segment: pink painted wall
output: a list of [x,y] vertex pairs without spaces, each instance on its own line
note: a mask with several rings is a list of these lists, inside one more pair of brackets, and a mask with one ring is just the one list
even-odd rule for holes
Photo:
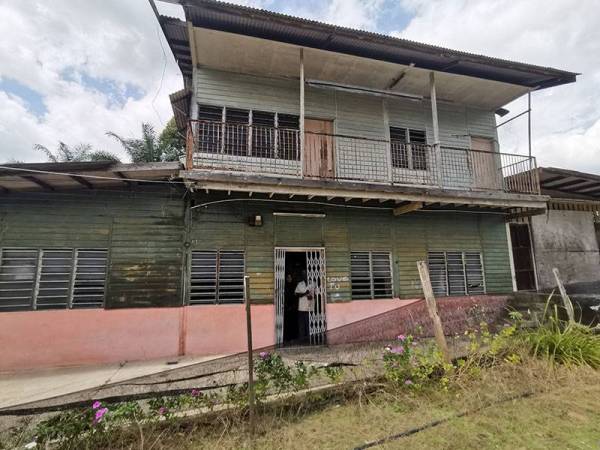
[[372,300],[364,300],[339,303],[329,303],[326,305],[327,323],[327,329],[329,330],[370,317],[404,306],[408,305],[419,300],[382,299],[374,299]]
[[[0,372],[40,368],[112,363],[116,362],[157,359],[177,356],[180,352],[181,336],[185,336],[183,344],[187,355],[203,355],[224,354],[243,351],[246,347],[245,305],[221,305],[180,308],[163,308],[108,310],[67,310],[0,313]],[[257,305],[252,307],[253,339],[255,348],[274,344],[274,307],[270,305]]]

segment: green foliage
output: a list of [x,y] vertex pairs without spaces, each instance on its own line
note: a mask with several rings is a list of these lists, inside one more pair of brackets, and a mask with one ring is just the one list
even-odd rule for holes
[[590,327],[574,322],[563,321],[559,319],[558,307],[554,306],[554,312],[538,328],[524,332],[522,338],[534,356],[545,358],[554,363],[569,365],[589,366],[595,369],[600,368],[600,335],[595,334]]
[[257,400],[262,400],[268,393],[272,392],[277,394],[289,391],[297,391],[307,388],[309,384],[310,378],[316,374],[316,369],[313,367],[307,367],[304,362],[298,361],[292,366],[287,366],[279,354],[262,352],[255,366],[256,381],[255,385],[256,389],[256,396]]
[[94,150],[90,144],[78,144],[72,147],[60,141],[57,149],[53,152],[43,145],[37,144],[34,145],[34,149],[45,154],[49,162],[78,162],[101,161],[109,161],[120,162],[117,156],[109,152],[101,150]]
[[175,122],[173,117],[167,124],[159,136],[153,126],[149,123],[141,123],[142,134],[141,138],[125,138],[111,131],[105,133],[109,136],[112,137],[118,141],[129,155],[133,163],[146,162],[177,161],[185,154],[185,139],[177,129]]
[[324,370],[331,383],[336,384],[340,382],[341,382],[342,378],[343,378],[344,372],[343,368],[339,366],[326,366]]

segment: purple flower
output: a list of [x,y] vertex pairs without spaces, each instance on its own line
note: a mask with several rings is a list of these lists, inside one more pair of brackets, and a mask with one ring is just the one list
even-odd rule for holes
[[401,341],[405,341],[406,340],[406,336],[402,334],[401,333],[398,337],[397,335],[397,339]]
[[408,380],[405,380],[404,384],[407,385],[412,385],[413,383],[410,379],[406,379]]
[[400,354],[400,355],[404,353],[404,347],[395,347],[391,349],[391,352],[395,354]]
[[269,358],[270,356],[271,355],[267,352],[260,352],[259,354],[260,358],[264,360],[265,359]]
[[197,389],[192,389],[191,394],[192,397],[198,397],[202,395],[202,393]]
[[166,414],[168,412],[168,408],[167,408],[163,406],[164,407],[160,407],[158,411],[158,414],[162,416]]
[[105,408],[98,409],[96,412],[94,420],[94,423],[98,423],[103,419],[104,415],[108,412],[108,408],[105,407]]
[[100,401],[95,401],[92,406],[93,409],[95,410],[101,407],[102,405]]

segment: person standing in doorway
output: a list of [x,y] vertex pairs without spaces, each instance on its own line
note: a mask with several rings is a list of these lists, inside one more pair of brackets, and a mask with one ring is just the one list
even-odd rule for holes
[[306,270],[302,270],[299,280],[296,286],[295,294],[298,299],[298,337],[300,341],[306,341],[309,337],[309,312],[313,310],[314,304],[314,288],[307,280],[307,274]]
[[294,283],[294,278],[291,273],[287,273],[285,281],[284,298],[284,341],[287,342],[292,341],[297,338],[298,326],[297,327],[298,321],[297,317],[298,311],[298,299],[295,294],[296,283]]

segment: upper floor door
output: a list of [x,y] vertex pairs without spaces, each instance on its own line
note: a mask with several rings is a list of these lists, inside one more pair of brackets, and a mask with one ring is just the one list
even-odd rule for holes
[[495,150],[494,140],[488,138],[471,136],[471,149],[476,151],[471,152],[471,162],[473,173],[473,188],[496,190],[502,189],[502,177],[500,159],[500,155]]
[[304,126],[305,130],[304,147],[304,176],[311,178],[334,178],[335,174],[334,159],[334,150],[333,121],[329,120],[309,119],[305,119]]

